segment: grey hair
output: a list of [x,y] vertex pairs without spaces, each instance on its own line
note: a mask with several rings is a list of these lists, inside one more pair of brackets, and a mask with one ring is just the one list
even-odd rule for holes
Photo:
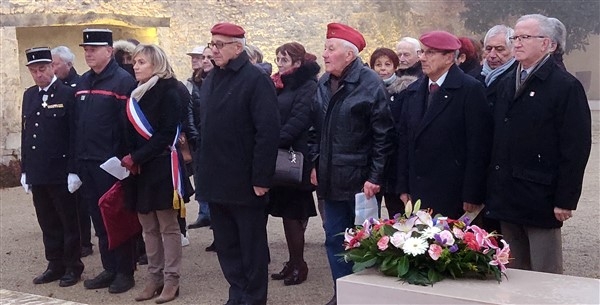
[[540,31],[539,35],[542,35],[552,39],[554,36],[555,31],[555,27],[554,22],[553,22],[547,17],[543,15],[539,14],[527,14],[529,15],[524,15],[520,17],[517,21],[517,23],[527,20],[532,19],[538,21]]
[[69,48],[65,46],[59,46],[52,49],[51,52],[52,55],[57,55],[63,60],[67,63],[73,63],[75,59],[75,56]]
[[357,46],[346,40],[337,38],[332,38],[335,39],[336,39],[341,42],[342,46],[352,51],[353,55],[356,57],[358,57],[359,51],[357,47]]
[[406,42],[410,43],[415,47],[415,51],[417,52],[421,51],[422,48],[419,40],[412,37],[404,37],[400,39],[396,46],[397,47],[400,42]]
[[232,40],[241,44],[243,45],[241,46],[246,46],[246,40],[247,39],[243,38],[232,37]]
[[460,55],[460,49],[458,50],[453,51],[454,55],[455,62],[457,59],[458,61],[458,59]]
[[262,51],[257,47],[253,45],[245,45],[244,49],[250,58],[255,59],[257,63],[262,63],[264,57]]
[[555,53],[559,54],[563,54],[565,52],[566,42],[566,28],[564,24],[559,20],[556,18],[551,17],[547,19],[554,24],[554,35],[552,35],[552,41],[556,44],[556,48]]
[[506,45],[509,49],[512,45],[512,43],[509,38],[513,36],[515,31],[511,28],[505,25],[495,25],[487,32],[484,38],[484,45],[487,45],[488,40],[491,38],[504,33]]

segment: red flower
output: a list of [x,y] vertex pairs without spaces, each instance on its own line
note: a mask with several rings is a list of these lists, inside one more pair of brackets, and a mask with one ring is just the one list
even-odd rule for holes
[[463,239],[469,249],[470,248],[471,250],[478,251],[479,249],[479,245],[473,232],[466,232]]

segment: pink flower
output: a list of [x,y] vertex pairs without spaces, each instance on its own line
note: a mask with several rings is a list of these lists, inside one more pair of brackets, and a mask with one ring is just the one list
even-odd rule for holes
[[429,247],[428,251],[429,255],[433,260],[437,261],[441,255],[442,251],[442,249],[439,245],[435,244],[431,244]]
[[400,249],[402,248],[405,242],[410,236],[410,234],[398,231],[393,234],[390,240],[393,246]]
[[499,267],[501,272],[504,272],[506,269],[505,265],[509,263],[510,252],[510,248],[508,244],[502,238],[501,242],[503,243],[503,248],[501,249],[496,249],[496,254],[493,255],[493,259],[489,263],[490,265],[494,265]]
[[443,245],[448,246],[452,246],[455,242],[455,240],[451,232],[447,230],[443,230],[443,231],[439,233],[440,238]]
[[489,239],[494,237],[494,235],[490,234],[486,231],[475,225],[471,225],[468,229],[472,230],[475,234],[476,240],[479,246],[488,250],[489,248],[496,249],[499,247],[493,242]]
[[389,236],[384,236],[380,238],[377,244],[378,245],[378,249],[382,251],[385,251],[388,247],[389,242],[390,238]]
[[464,237],[464,231],[456,227],[453,227],[452,231],[454,235],[457,239],[463,239]]

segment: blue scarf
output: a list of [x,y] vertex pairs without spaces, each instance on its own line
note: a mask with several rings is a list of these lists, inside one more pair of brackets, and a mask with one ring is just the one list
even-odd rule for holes
[[496,78],[507,70],[515,62],[515,58],[514,57],[501,66],[495,69],[490,68],[486,60],[483,65],[481,75],[485,76],[485,83],[486,87],[489,87],[491,83],[493,83]]
[[387,86],[388,86],[394,82],[396,80],[397,76],[395,73],[393,75],[388,78],[383,80],[384,84]]

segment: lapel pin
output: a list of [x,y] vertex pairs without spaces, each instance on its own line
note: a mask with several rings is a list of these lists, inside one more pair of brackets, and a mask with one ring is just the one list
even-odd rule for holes
[[531,91],[529,95],[530,97],[534,97],[535,93],[534,91]]

